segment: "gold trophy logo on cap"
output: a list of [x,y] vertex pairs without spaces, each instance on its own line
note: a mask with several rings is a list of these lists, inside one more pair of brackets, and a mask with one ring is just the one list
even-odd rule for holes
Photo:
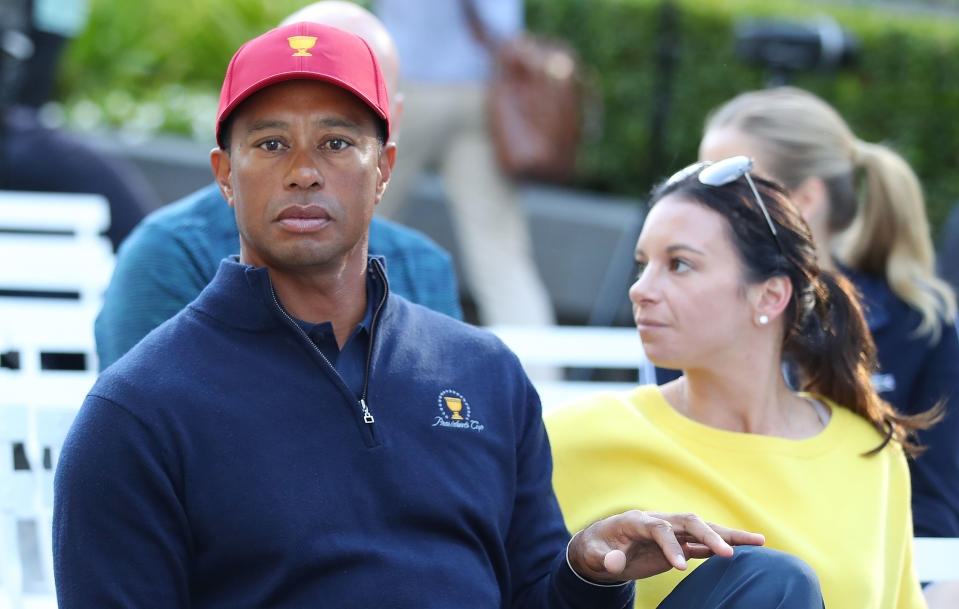
[[296,51],[298,51],[291,56],[312,56],[312,54],[306,51],[316,45],[317,38],[313,36],[307,36],[301,35],[289,37],[288,40],[290,47]]

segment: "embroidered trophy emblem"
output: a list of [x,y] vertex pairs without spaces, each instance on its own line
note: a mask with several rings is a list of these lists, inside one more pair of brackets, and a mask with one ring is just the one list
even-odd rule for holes
[[444,396],[443,399],[447,408],[453,413],[451,419],[461,421],[465,419],[459,414],[463,407],[463,403],[461,398],[450,396]]
[[433,425],[435,427],[440,427],[464,429],[471,429],[477,431],[481,431],[486,427],[472,416],[469,403],[463,395],[451,389],[446,389],[438,395],[437,404],[440,414],[436,416]]
[[288,38],[289,46],[297,52],[291,56],[312,56],[312,54],[306,51],[316,45],[317,38],[312,36],[293,36]]

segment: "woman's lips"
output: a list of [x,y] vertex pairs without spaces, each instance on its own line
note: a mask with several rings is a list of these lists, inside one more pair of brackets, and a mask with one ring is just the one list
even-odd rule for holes
[[648,330],[652,330],[662,328],[666,326],[666,324],[653,320],[642,318],[635,320],[636,328],[641,331]]

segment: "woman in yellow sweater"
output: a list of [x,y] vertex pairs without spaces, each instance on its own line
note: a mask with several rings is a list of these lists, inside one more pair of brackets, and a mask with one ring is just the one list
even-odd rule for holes
[[[913,568],[909,476],[904,454],[917,448],[909,441],[912,430],[928,424],[929,416],[904,417],[877,396],[870,383],[875,349],[848,280],[819,270],[809,229],[780,187],[751,175],[752,159],[736,156],[710,164],[696,164],[677,174],[656,191],[636,249],[638,277],[629,291],[634,317],[648,357],[659,366],[684,370],[684,376],[661,387],[645,386],[624,394],[598,394],[553,412],[546,420],[554,455],[554,486],[570,530],[578,531],[596,519],[631,508],[693,511],[706,519],[764,533],[767,546],[801,557],[818,572],[826,607],[883,609],[925,607]],[[637,608],[654,608],[690,571],[673,570],[637,584]],[[782,362],[791,361],[801,372],[801,393],[790,390],[782,375]]]

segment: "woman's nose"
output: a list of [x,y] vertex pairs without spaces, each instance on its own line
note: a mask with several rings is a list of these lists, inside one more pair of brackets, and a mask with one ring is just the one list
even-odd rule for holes
[[628,291],[629,298],[634,305],[639,305],[645,303],[656,302],[658,291],[655,269],[651,265],[647,264],[645,268],[640,272],[631,286]]

